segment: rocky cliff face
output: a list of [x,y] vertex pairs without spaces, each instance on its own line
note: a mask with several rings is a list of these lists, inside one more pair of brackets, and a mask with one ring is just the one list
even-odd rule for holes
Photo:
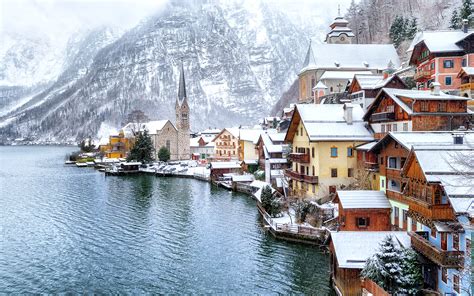
[[[245,5],[197,1],[187,4],[171,2],[166,9],[115,40],[106,29],[98,30],[69,45],[62,72],[54,81],[39,89],[27,89],[10,96],[18,106],[0,109],[0,134],[3,138],[24,137],[62,141],[96,135],[102,125],[119,127],[128,113],[135,109],[141,109],[152,119],[174,119],[174,104],[176,99],[180,64],[184,63],[188,98],[191,109],[191,130],[197,130],[211,126],[219,127],[250,123],[269,113],[273,105],[294,80],[307,44],[302,32],[289,21],[285,15],[273,7],[258,1],[245,1]],[[6,91],[0,90],[1,99],[8,96]]]

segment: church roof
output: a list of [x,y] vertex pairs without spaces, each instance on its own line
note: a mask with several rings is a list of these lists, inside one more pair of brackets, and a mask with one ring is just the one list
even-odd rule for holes
[[186,92],[185,80],[184,73],[184,68],[182,63],[181,65],[181,71],[179,80],[178,99],[179,104],[182,104],[184,100],[185,101],[187,97]]
[[396,69],[400,67],[400,60],[395,48],[392,44],[310,44],[302,69],[300,73],[310,70],[320,69],[344,70],[369,70],[374,69],[383,70],[387,68],[387,64],[391,61]]

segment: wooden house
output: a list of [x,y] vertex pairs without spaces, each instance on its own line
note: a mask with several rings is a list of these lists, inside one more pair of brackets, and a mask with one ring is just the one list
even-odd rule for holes
[[455,96],[446,94],[440,91],[438,84],[434,83],[432,91],[426,91],[402,89],[384,88],[380,91],[375,100],[369,107],[364,116],[364,120],[368,122],[375,134],[375,138],[379,139],[391,131],[439,131],[454,130],[462,126],[468,126],[472,115],[467,108],[467,103],[470,99],[465,97]]
[[238,160],[239,156],[239,128],[224,128],[220,133],[216,135],[213,141],[215,144],[215,150],[213,160],[217,161],[221,161]]
[[282,187],[281,181],[284,176],[284,170],[288,168],[289,163],[287,157],[289,150],[289,146],[284,143],[285,133],[268,133],[261,134],[257,143],[258,159],[260,169],[265,171],[265,182],[273,184],[277,187]]
[[241,166],[238,162],[227,162],[221,161],[219,162],[211,162],[210,167],[210,176],[212,181],[216,181],[218,180],[226,174],[238,174],[242,173]]
[[383,191],[361,190],[349,190],[351,191],[338,190],[336,196],[335,200],[338,204],[338,209],[339,231],[388,231],[391,229],[390,220],[390,216],[391,206]]

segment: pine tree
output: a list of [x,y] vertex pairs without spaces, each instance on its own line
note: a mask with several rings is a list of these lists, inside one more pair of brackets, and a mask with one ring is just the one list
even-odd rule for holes
[[159,149],[158,154],[158,159],[161,161],[165,162],[169,160],[170,158],[170,152],[167,147],[163,146]]
[[418,260],[418,256],[416,252],[411,249],[406,249],[403,253],[403,259],[401,263],[403,274],[401,287],[399,291],[406,294],[411,295],[416,295],[420,289],[423,282],[423,278],[421,266]]
[[461,17],[460,17],[457,9],[455,9],[452,14],[450,22],[450,24],[449,28],[457,30],[458,29],[460,29],[461,25]]
[[460,11],[461,24],[462,24],[462,20],[467,19],[469,22],[470,25],[471,23],[472,5],[471,0],[463,0],[462,3],[462,5]]
[[[414,17],[413,17],[410,23],[407,25],[405,35],[405,39],[408,40],[412,40],[415,36],[418,30],[418,26],[417,19]],[[407,20],[408,22],[408,19]]]
[[404,41],[406,29],[406,24],[405,19],[401,16],[396,16],[390,28],[389,36],[391,39],[394,45],[398,48],[400,44]]
[[137,136],[134,144],[127,158],[127,161],[138,161],[144,163],[149,163],[154,159],[153,155],[154,149],[152,140],[146,129],[142,132],[139,132]]

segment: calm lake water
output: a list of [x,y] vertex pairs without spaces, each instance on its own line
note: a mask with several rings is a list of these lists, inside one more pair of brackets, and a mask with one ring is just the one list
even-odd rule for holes
[[63,165],[64,155],[76,148],[52,147],[0,147],[0,293],[119,293],[138,294],[142,293],[201,294],[306,294],[326,295],[330,293],[328,256],[315,248],[276,240],[261,229],[261,222],[253,200],[247,196],[218,189],[205,182],[190,179],[160,178],[149,176],[119,178],[108,177],[90,168],[79,168]]

